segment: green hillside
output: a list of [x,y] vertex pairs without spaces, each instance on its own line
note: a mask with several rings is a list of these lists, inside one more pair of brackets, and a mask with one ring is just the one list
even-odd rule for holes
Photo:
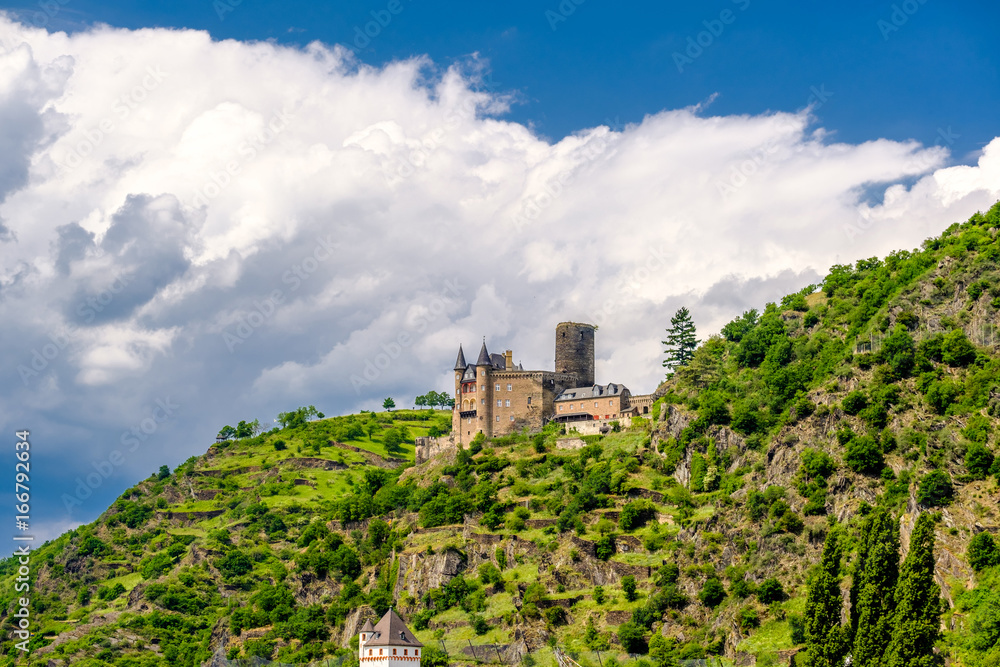
[[[416,410],[323,419],[213,445],[169,474],[155,475],[125,492],[100,518],[47,544],[35,553],[33,612],[42,628],[32,640],[32,665],[201,665],[216,653],[233,659],[257,656],[303,663],[329,657],[355,664],[351,640],[362,622],[394,606],[426,647],[424,667],[476,661],[550,665],[558,647],[587,667],[668,667],[678,660],[717,657],[724,664],[786,664],[822,631],[810,624],[825,589],[831,626],[855,617],[823,641],[868,647],[874,627],[896,628],[893,609],[916,609],[910,586],[938,587],[945,604],[927,632],[937,649],[927,662],[975,667],[1000,664],[1000,551],[992,537],[1000,523],[997,500],[1000,459],[994,459],[1000,415],[1000,204],[914,249],[834,267],[822,283],[737,317],[659,388],[651,415],[603,436],[571,437],[554,428],[484,441],[413,467],[414,438],[450,430],[450,412]],[[875,568],[895,534],[899,540],[899,588],[879,581]],[[13,628],[15,561],[7,560],[0,569],[6,638]],[[6,639],[4,656],[15,656],[14,640]]]

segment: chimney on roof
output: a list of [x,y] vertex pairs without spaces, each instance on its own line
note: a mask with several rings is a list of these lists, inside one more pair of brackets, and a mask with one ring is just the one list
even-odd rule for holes
[[514,370],[512,359],[512,350],[507,349],[504,354],[505,358],[505,370],[510,371]]

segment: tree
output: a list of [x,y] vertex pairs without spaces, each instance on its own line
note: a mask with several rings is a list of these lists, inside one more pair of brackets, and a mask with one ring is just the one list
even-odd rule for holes
[[637,586],[635,577],[632,575],[627,575],[623,577],[621,582],[623,591],[627,601],[633,601],[637,598],[636,587]]
[[387,454],[391,455],[400,451],[403,438],[398,429],[392,428],[387,430],[383,435],[383,444],[385,447]]
[[933,470],[921,478],[917,498],[919,503],[929,506],[942,506],[946,505],[950,502],[954,492],[950,476],[944,470]]
[[890,644],[883,664],[887,667],[934,667],[943,663],[934,652],[934,645],[940,634],[940,618],[942,607],[939,587],[934,580],[934,523],[930,514],[925,512],[918,517],[911,539],[909,552],[902,565],[894,597],[896,615]]
[[839,540],[840,530],[834,529],[827,533],[820,566],[809,582],[805,611],[804,627],[806,659],[804,663],[813,667],[841,667],[848,647],[846,632],[840,623],[841,613],[840,580],[839,572],[841,555]]
[[667,330],[667,339],[661,342],[668,348],[665,352],[667,357],[663,362],[663,366],[668,368],[671,374],[679,367],[687,365],[694,355],[694,350],[697,346],[699,341],[695,338],[696,330],[687,307],[681,307],[671,319],[671,325]]
[[722,583],[717,577],[711,577],[705,583],[698,596],[704,605],[711,608],[718,606],[726,596],[726,593]]
[[880,665],[891,638],[892,627],[895,620],[894,595],[899,573],[899,536],[898,523],[886,508],[879,508],[873,513],[867,536],[867,551],[858,602],[858,619],[852,654],[852,663],[859,666]]
[[978,573],[987,567],[991,567],[1000,564],[1000,550],[991,534],[987,532],[980,532],[975,535],[970,542],[967,551],[967,558],[971,567]]
[[391,397],[387,397],[383,402],[382,406],[386,411],[390,411],[397,406],[394,401]]
[[157,480],[162,480],[167,479],[170,475],[170,468],[166,465],[161,465],[158,471],[157,476]]
[[311,405],[307,407],[300,407],[292,411],[279,413],[276,420],[281,424],[282,428],[296,428],[304,426],[310,417],[316,416],[323,419],[323,413],[317,412],[315,406]]
[[645,653],[647,649],[644,639],[644,628],[631,620],[620,625],[618,629],[618,634],[619,640],[624,649],[629,653]]
[[236,436],[236,429],[229,425],[227,425],[222,428],[217,436],[223,440],[229,440]]

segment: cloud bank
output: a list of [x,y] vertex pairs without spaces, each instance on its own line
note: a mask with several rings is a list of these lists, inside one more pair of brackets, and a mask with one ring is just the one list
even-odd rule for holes
[[311,403],[330,414],[376,407],[389,394],[402,406],[427,389],[447,390],[457,345],[510,348],[525,367],[550,368],[556,322],[577,319],[598,323],[598,382],[621,381],[637,393],[650,392],[661,378],[662,333],[676,307],[688,305],[704,337],[741,312],[818,280],[832,264],[911,247],[1000,198],[1000,138],[983,149],[977,164],[950,166],[947,149],[878,139],[858,145],[840,143],[819,125],[822,104],[838,104],[835,90],[798,112],[713,117],[710,106],[662,111],[624,128],[590,127],[554,143],[503,117],[514,96],[487,86],[484,64],[474,57],[447,70],[419,57],[375,69],[358,62],[345,48],[317,44],[298,50],[269,43],[214,42],[203,32],[156,29],[129,31],[102,26],[71,35],[31,29],[0,15],[0,357],[7,381],[0,392],[4,429],[30,428],[36,441],[40,512],[58,529],[95,516],[122,490],[155,469],[203,452],[221,426]]

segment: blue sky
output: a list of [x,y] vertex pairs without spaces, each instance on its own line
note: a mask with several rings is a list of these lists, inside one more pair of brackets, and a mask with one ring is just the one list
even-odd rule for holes
[[509,349],[527,369],[551,369],[554,325],[565,320],[597,323],[597,382],[621,382],[635,394],[650,392],[662,378],[663,330],[678,307],[689,307],[702,339],[739,314],[820,280],[831,265],[911,247],[1000,199],[996,6],[985,3],[766,3],[750,0],[678,5],[552,2],[461,5],[405,0],[352,4],[239,2],[108,3],[54,0],[0,7],[0,341],[0,433],[29,428],[36,439],[35,524],[46,538],[96,517],[124,490],[158,469],[204,453],[221,427],[313,404],[329,415],[379,408],[387,395],[402,407],[429,390],[447,391],[459,343],[471,354],[485,335],[492,351]]
[[[430,0],[399,0],[399,14],[388,13],[389,0],[345,3],[245,0],[110,3],[73,0],[45,19],[51,28],[72,30],[98,22],[128,28],[177,27],[207,30],[215,39],[266,40],[302,45],[315,40],[354,47],[362,61],[373,65],[426,53],[440,67],[476,52],[488,61],[496,86],[519,96],[506,118],[533,126],[540,134],[556,139],[592,125],[639,122],[646,114],[703,103],[717,94],[710,111],[721,115],[801,110],[811,99],[814,89],[833,93],[818,115],[837,141],[858,142],[878,137],[949,146],[957,159],[967,159],[993,138],[1000,99],[1000,78],[996,32],[1000,24],[1000,6],[993,2],[944,3],[939,0],[899,2],[765,2],[761,0],[718,0],[706,3],[656,2],[614,3],[591,0],[576,2],[449,3]],[[356,33],[377,18],[392,17],[367,44]],[[31,20],[39,5],[2,2],[0,6],[20,11]],[[688,42],[700,38],[705,45],[700,52]]]

